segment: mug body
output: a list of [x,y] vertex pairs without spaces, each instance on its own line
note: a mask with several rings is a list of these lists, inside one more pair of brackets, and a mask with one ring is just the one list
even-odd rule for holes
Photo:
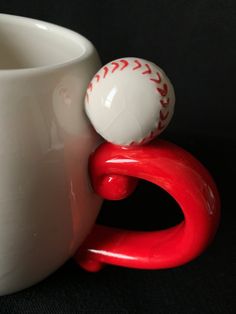
[[90,185],[87,166],[89,156],[95,149],[101,140],[91,127],[83,111],[83,102],[87,84],[100,66],[100,60],[94,47],[87,39],[72,31],[48,23],[26,18],[0,14],[0,171],[0,295],[11,293],[25,288],[41,280],[54,271],[73,255],[88,234],[96,219],[102,200],[93,191]]

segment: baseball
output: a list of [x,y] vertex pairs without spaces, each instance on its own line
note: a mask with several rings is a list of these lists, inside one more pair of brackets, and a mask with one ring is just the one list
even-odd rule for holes
[[140,145],[148,142],[161,133],[168,125],[172,117],[174,111],[175,95],[173,87],[163,70],[153,63],[144,59],[136,58],[124,58],[110,62],[100,69],[93,78],[88,87],[85,98],[85,110],[87,115],[95,129],[101,136],[109,142],[119,145]]

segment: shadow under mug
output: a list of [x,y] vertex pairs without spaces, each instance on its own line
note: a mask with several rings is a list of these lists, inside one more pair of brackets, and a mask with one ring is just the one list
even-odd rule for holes
[[[99,57],[93,45],[81,35],[61,27],[41,21],[20,17],[0,14],[0,147],[0,295],[15,292],[30,286],[43,279],[58,268],[67,260],[74,255],[80,265],[90,271],[98,271],[105,263],[129,267],[152,269],[173,267],[186,263],[201,253],[213,238],[218,225],[220,213],[220,202],[216,187],[208,171],[189,153],[173,144],[158,140],[146,145],[137,147],[119,147],[102,141],[90,125],[83,110],[86,87],[94,74],[101,66]],[[177,202],[183,211],[184,219],[179,225],[165,230],[152,232],[135,232],[94,225],[102,203],[102,199],[121,199],[128,196],[135,188],[139,178],[152,182],[167,191]]]

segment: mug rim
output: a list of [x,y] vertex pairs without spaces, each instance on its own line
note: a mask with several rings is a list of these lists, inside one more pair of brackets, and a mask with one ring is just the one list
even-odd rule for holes
[[10,14],[0,13],[0,22],[5,20],[7,21],[11,21],[19,23],[24,23],[30,25],[34,25],[34,27],[41,29],[52,31],[59,34],[60,33],[64,33],[68,37],[79,44],[82,49],[81,54],[76,57],[72,58],[68,58],[68,60],[57,62],[47,65],[40,65],[35,67],[31,67],[7,69],[0,69],[0,76],[3,74],[18,74],[39,73],[47,71],[56,70],[65,66],[69,66],[81,61],[87,58],[92,55],[96,49],[92,43],[87,38],[80,34],[72,30],[62,26],[52,23],[28,17],[21,16]]

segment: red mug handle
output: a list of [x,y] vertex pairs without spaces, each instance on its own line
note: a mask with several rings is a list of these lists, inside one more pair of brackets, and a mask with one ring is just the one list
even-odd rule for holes
[[153,183],[162,188],[174,198],[182,209],[184,216],[184,221],[174,227],[160,231],[148,232],[127,231],[100,225],[96,225],[78,252],[75,257],[78,263],[88,271],[97,271],[105,264],[110,264],[134,268],[149,269],[157,269],[175,267],[188,262],[199,255],[213,239],[218,226],[220,215],[220,201],[216,186],[211,176],[201,163],[185,150],[169,142],[158,140],[145,145],[133,147],[122,147],[107,143],[102,144],[92,155],[90,159],[90,173],[94,191],[106,199],[121,199],[129,195],[134,189],[138,179],[143,179]]

